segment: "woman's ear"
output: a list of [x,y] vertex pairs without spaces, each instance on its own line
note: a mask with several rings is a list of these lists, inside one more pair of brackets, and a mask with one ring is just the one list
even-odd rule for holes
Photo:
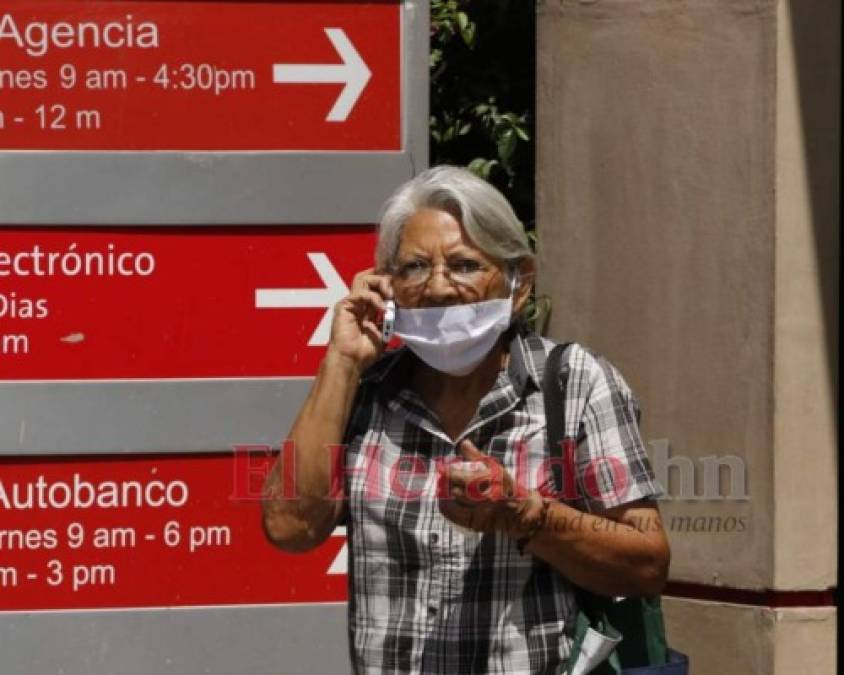
[[535,264],[533,258],[523,258],[519,263],[517,271],[518,277],[513,299],[513,311],[514,315],[519,314],[525,307],[529,299],[535,276]]

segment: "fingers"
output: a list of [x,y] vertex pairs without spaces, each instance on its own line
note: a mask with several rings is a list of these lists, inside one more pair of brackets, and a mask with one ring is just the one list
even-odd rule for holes
[[440,502],[440,510],[444,517],[457,525],[474,530],[478,532],[491,532],[496,530],[496,520],[493,513],[488,510],[466,507],[454,502]]
[[467,506],[476,505],[481,502],[498,499],[503,493],[501,482],[502,471],[499,465],[478,461],[474,462],[460,462],[447,467],[445,477],[446,495]]
[[451,500],[460,505],[467,508],[474,508],[479,506],[488,502],[489,481],[485,485],[487,492],[483,491],[483,482],[471,483],[465,487],[458,485],[452,485],[449,494]]
[[473,463],[483,463],[488,470],[489,481],[484,485],[485,476],[478,475],[474,485],[467,487],[468,492],[474,489],[478,491],[482,497],[490,499],[505,499],[513,496],[516,491],[515,482],[505,467],[493,458],[480,452],[470,440],[464,440],[460,445],[459,450],[461,454]]
[[359,273],[354,277],[349,294],[338,303],[335,310],[350,312],[360,321],[368,320],[374,323],[378,313],[385,310],[386,300],[391,299],[393,295],[389,276],[374,274],[372,268]]
[[510,531],[512,523],[527,505],[512,504],[514,481],[504,467],[493,458],[483,454],[469,442],[460,444],[458,458],[462,456],[462,461],[453,461],[439,465],[441,484],[438,488],[439,508],[445,517],[457,524],[479,532]]
[[455,463],[445,468],[446,475],[446,479],[450,488],[458,488],[461,492],[465,493],[469,486],[477,482],[484,482],[489,483],[492,478],[492,473],[486,465],[478,462],[474,463],[461,462]]
[[385,299],[389,299],[393,298],[393,293],[391,283],[391,276],[382,274],[376,274],[372,268],[370,268],[359,273],[354,277],[351,290],[352,294],[362,291],[371,291],[375,292]]
[[493,458],[484,454],[470,441],[464,439],[458,447],[459,456],[464,460],[448,462],[442,466],[442,492],[465,504],[506,499],[521,495],[524,491],[501,464]]
[[372,308],[378,311],[384,311],[385,305],[385,300],[380,294],[374,291],[366,289],[360,289],[353,292],[342,301],[353,305],[356,310],[364,312]]
[[361,331],[371,340],[374,345],[380,345],[381,341],[381,332],[377,325],[371,321],[366,320],[361,323]]
[[466,439],[460,443],[458,450],[465,459],[471,461],[483,461],[490,458],[482,453],[477,448],[470,440]]

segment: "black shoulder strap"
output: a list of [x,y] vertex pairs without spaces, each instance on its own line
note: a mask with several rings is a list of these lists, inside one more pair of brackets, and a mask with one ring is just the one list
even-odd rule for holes
[[[555,346],[548,355],[544,367],[542,387],[545,411],[549,457],[553,459],[562,457],[562,442],[565,437],[564,427],[565,421],[565,392],[568,376],[568,365],[562,366],[563,357],[571,342]],[[559,493],[564,488],[561,462],[551,462],[555,490]]]

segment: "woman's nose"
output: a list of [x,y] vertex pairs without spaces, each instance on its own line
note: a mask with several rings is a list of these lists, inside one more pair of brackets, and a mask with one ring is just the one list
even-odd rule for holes
[[446,271],[448,269],[443,265],[433,265],[430,276],[426,283],[423,295],[423,299],[426,304],[438,305],[447,304],[453,304],[459,297],[458,290],[449,278]]

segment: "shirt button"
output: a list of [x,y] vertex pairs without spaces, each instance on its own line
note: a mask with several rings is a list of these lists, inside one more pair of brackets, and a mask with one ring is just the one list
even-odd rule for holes
[[435,605],[429,605],[428,610],[429,615],[433,615],[437,614],[439,608]]
[[429,538],[430,543],[435,545],[438,543],[439,539],[438,533],[434,532],[431,532]]

